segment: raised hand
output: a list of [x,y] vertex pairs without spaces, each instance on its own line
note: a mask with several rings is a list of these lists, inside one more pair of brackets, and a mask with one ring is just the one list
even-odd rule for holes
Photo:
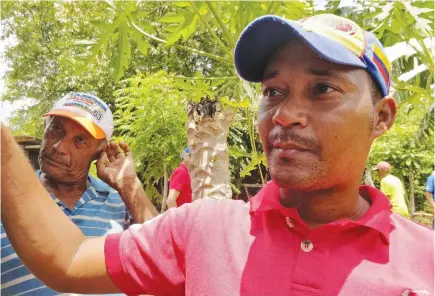
[[118,191],[124,189],[124,186],[131,183],[136,177],[136,172],[132,153],[128,145],[121,141],[119,145],[114,142],[110,142],[100,156],[96,164],[97,174],[99,178],[110,186]]

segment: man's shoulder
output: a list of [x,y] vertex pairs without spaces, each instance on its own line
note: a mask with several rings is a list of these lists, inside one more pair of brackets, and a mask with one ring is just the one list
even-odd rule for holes
[[[215,199],[203,199],[199,200],[196,200],[191,203],[184,204],[180,207],[172,210],[179,212],[182,216],[182,213],[191,217],[195,217],[195,219],[203,219],[206,221],[214,221],[211,223],[216,223],[216,220],[213,218],[219,218],[219,217],[228,221],[233,219],[237,219],[246,214],[247,216],[249,213],[249,204],[241,200],[223,199],[219,200]],[[224,222],[221,219],[220,222]]]
[[173,174],[176,173],[188,173],[187,167],[183,164],[180,164],[177,168],[174,169]]
[[249,204],[241,200],[225,199],[214,199],[206,198],[208,199],[204,199],[196,200],[191,203],[183,205],[182,207],[184,206],[189,207],[193,210],[213,211],[218,210],[218,211],[225,210],[233,210],[244,209],[249,206]]
[[433,246],[434,235],[434,231],[430,228],[426,226],[414,221],[404,217],[399,214],[393,212],[391,215],[391,220],[394,227],[392,234],[397,238],[404,242],[408,241],[410,244],[414,244],[420,246],[424,243],[422,242],[431,243],[428,245]]
[[382,182],[389,185],[398,185],[402,183],[402,181],[397,177],[393,175],[389,174],[384,178],[380,181]]
[[392,229],[390,233],[389,247],[390,261],[395,262],[398,268],[406,270],[411,274],[415,274],[422,273],[422,274],[433,273],[434,259],[434,231],[431,229],[418,223],[408,219],[396,213],[391,214]]
[[241,232],[250,230],[247,226],[250,220],[249,209],[249,205],[243,201],[237,200],[228,200],[203,199],[201,200],[196,200],[191,203],[186,203],[179,207],[170,209],[163,214],[155,218],[145,222],[143,225],[152,229],[159,225],[164,228],[166,227],[177,233],[181,233],[185,240],[189,238],[202,239],[205,241],[210,241],[210,233],[214,233],[213,237],[223,239],[231,231]]

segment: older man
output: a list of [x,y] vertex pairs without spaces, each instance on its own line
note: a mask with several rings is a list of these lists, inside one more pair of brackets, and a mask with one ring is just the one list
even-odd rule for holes
[[[118,145],[114,143],[107,144],[113,132],[113,120],[111,112],[107,105],[97,97],[87,93],[71,93],[58,101],[50,112],[45,115],[45,130],[39,159],[41,170],[36,173],[39,180],[57,205],[71,221],[80,228],[84,235],[93,237],[122,231],[130,225],[131,218],[139,224],[156,215],[155,209],[146,196],[136,175],[131,152],[125,142]],[[17,256],[6,235],[2,226],[1,252],[2,264],[1,289],[3,295],[31,294],[36,295],[53,295],[58,293],[48,288],[44,284],[34,277]],[[92,162],[97,159],[97,173],[101,181],[88,174]],[[34,211],[44,212],[43,208],[34,207]],[[34,220],[36,226],[40,221]]]
[[[104,238],[88,239],[54,206],[41,186],[30,175],[30,168],[8,132],[2,133],[2,184],[23,184],[27,176],[30,190],[11,185],[2,187],[2,217],[7,232],[22,259],[36,275],[48,284],[62,291],[95,293],[123,291],[128,294],[184,295],[412,295],[418,293],[433,293],[434,260],[432,231],[394,213],[386,196],[373,187],[359,186],[372,142],[392,127],[396,114],[396,102],[389,95],[390,65],[378,40],[350,20],[332,15],[317,15],[298,21],[289,21],[276,16],[261,17],[249,25],[240,36],[235,51],[235,65],[240,76],[249,82],[261,82],[263,95],[258,114],[258,128],[272,179],[248,204],[232,200],[202,200],[169,211],[157,218],[119,234],[111,234]],[[32,211],[35,206],[46,209],[44,213]],[[35,219],[41,220],[37,226],[31,222]],[[56,221],[57,228],[49,227]]]

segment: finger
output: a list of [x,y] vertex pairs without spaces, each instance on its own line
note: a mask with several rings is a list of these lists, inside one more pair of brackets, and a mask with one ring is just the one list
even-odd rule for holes
[[103,151],[100,156],[96,163],[97,173],[101,170],[105,168],[109,162],[107,155],[107,153]]
[[127,144],[123,141],[122,140],[119,144],[119,145],[127,156],[128,155],[131,153],[131,150],[128,144]]
[[102,151],[106,150],[106,149],[109,144],[106,140],[100,147],[101,152]]
[[112,143],[111,143],[106,147],[106,151],[105,152],[107,153],[108,159],[111,163],[112,162],[116,159],[115,156],[115,155],[111,147],[112,147]]
[[120,158],[124,156],[123,151],[122,151],[117,143],[111,143],[111,146],[114,154],[116,158]]

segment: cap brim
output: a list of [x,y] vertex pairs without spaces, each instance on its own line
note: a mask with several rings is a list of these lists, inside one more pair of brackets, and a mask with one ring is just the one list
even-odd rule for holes
[[264,71],[271,56],[276,49],[281,45],[295,38],[301,39],[315,52],[321,57],[333,63],[341,64],[363,68],[367,68],[364,62],[351,51],[339,43],[316,33],[307,31],[294,21],[290,21],[276,16],[265,16],[257,19],[245,28],[240,37],[237,43],[234,56],[236,69],[240,77],[250,82],[262,82]]
[[47,113],[42,116],[56,116],[65,117],[70,119],[73,120],[79,124],[86,130],[95,138],[98,139],[102,139],[106,138],[104,131],[90,119],[76,113],[72,112],[68,110],[60,109],[56,110],[54,110]]

